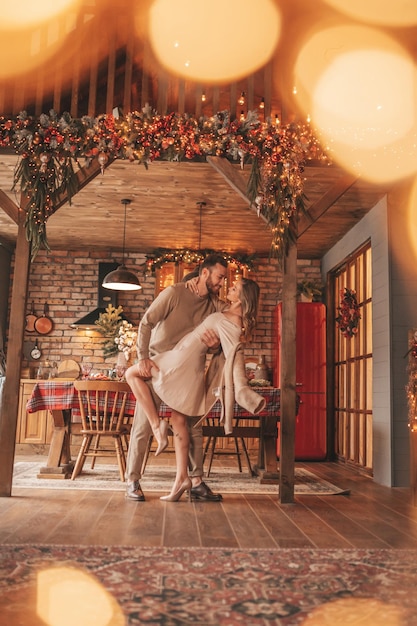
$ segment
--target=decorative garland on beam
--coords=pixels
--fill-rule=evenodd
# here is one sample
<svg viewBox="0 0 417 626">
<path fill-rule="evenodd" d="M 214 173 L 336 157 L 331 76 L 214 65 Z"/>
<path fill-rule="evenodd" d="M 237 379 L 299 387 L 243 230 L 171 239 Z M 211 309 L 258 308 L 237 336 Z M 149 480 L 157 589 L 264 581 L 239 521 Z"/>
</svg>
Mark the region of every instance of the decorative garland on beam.
<svg viewBox="0 0 417 626">
<path fill-rule="evenodd" d="M 153 273 L 165 264 L 170 263 L 180 264 L 178 263 L 194 264 L 198 264 L 202 262 L 207 255 L 218 251 L 207 249 L 197 251 L 193 250 L 169 250 L 160 248 L 155 250 L 152 254 L 147 256 L 146 267 L 146 272 Z M 256 255 L 246 255 L 240 254 L 232 255 L 221 252 L 227 262 L 237 265 L 238 270 L 245 269 L 249 271 L 253 270 L 254 266 L 254 262 L 257 258 Z"/>
<path fill-rule="evenodd" d="M 143 164 L 146 168 L 153 160 L 203 160 L 209 155 L 221 156 L 241 164 L 252 163 L 247 193 L 259 216 L 264 216 L 272 231 L 271 254 L 277 257 L 284 249 L 290 235 L 289 226 L 291 216 L 304 209 L 303 174 L 306 161 L 311 159 L 328 161 L 309 125 L 294 123 L 279 125 L 259 121 L 256 112 L 249 112 L 245 119 L 232 119 L 229 111 L 220 112 L 210 118 L 176 114 L 159 115 L 147 105 L 141 112 L 132 112 L 121 118 L 105 115 L 94 118 L 85 116 L 74 120 L 67 112 L 60 116 L 53 111 L 38 118 L 30 117 L 24 111 L 14 119 L 0 118 L 0 147 L 12 148 L 21 156 L 14 177 L 14 188 L 18 186 L 27 197 L 26 231 L 33 259 L 40 248 L 48 248 L 46 225 L 48 217 L 54 212 L 58 196 L 66 191 L 69 202 L 78 189 L 73 164 L 88 166 L 95 157 L 103 170 L 109 158 L 119 158 Z"/>
</svg>

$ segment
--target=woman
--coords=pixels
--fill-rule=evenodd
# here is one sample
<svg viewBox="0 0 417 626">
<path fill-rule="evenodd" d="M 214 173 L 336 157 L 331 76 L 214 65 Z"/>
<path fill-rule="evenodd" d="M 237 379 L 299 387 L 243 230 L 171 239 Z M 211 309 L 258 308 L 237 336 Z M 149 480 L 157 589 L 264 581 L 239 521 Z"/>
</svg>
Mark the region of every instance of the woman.
<svg viewBox="0 0 417 626">
<path fill-rule="evenodd" d="M 159 397 L 172 409 L 171 424 L 174 434 L 177 474 L 171 493 L 160 499 L 168 501 L 177 501 L 186 490 L 191 488 L 191 482 L 187 474 L 189 438 L 187 416 L 200 416 L 206 413 L 205 383 L 204 378 L 207 347 L 201 340 L 201 335 L 209 328 L 218 334 L 225 357 L 233 353 L 241 341 L 249 341 L 255 328 L 259 296 L 259 286 L 253 280 L 244 278 L 232 285 L 227 293 L 228 306 L 220 313 L 213 313 L 180 341 L 174 349 L 153 357 L 152 384 Z M 168 443 L 167 437 L 168 423 L 160 419 L 145 380 L 138 375 L 136 366 L 132 366 L 126 372 L 126 378 L 136 398 L 145 411 L 158 444 L 156 455 L 160 454 L 166 447 Z"/>
</svg>

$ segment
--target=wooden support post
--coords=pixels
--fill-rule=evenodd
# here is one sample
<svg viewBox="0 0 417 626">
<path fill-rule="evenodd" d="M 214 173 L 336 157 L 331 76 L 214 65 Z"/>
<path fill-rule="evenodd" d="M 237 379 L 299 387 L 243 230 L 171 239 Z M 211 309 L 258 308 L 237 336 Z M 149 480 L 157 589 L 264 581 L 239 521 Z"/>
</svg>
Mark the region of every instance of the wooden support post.
<svg viewBox="0 0 417 626">
<path fill-rule="evenodd" d="M 280 433 L 280 461 L 279 484 L 279 502 L 284 503 L 294 503 L 295 459 L 295 430 L 296 408 L 296 316 L 297 312 L 296 295 L 297 261 L 297 245 L 295 240 L 289 244 L 288 250 L 284 258 L 282 317 L 282 345 L 281 388 Z"/>
<path fill-rule="evenodd" d="M 26 307 L 27 289 L 30 261 L 30 245 L 26 238 L 26 234 L 24 225 L 25 213 L 21 208 L 19 214 L 18 232 L 16 245 L 14 274 L 11 304 L 6 367 L 6 378 L 4 384 L 0 412 L 0 452 L 2 461 L 0 465 L 0 496 L 11 496 L 16 433 L 18 414 L 18 405 L 24 332 L 26 317 Z"/>
</svg>

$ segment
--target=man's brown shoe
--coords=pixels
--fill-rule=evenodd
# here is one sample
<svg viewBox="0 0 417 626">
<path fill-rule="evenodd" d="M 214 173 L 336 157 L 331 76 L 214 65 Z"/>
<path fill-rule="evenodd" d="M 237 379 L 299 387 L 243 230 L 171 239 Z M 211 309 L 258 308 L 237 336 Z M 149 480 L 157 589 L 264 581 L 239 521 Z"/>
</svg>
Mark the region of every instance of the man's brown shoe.
<svg viewBox="0 0 417 626">
<path fill-rule="evenodd" d="M 134 480 L 136 481 L 128 482 L 127 484 L 125 497 L 132 500 L 139 501 L 145 501 L 145 497 L 143 493 L 138 480 Z"/>
</svg>

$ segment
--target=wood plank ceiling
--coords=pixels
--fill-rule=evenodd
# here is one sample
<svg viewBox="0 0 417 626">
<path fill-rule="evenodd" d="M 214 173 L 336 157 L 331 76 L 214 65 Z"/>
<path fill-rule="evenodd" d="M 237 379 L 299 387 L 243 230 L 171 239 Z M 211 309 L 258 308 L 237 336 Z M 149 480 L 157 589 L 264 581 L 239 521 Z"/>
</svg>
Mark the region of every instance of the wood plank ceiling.
<svg viewBox="0 0 417 626">
<path fill-rule="evenodd" d="M 282 4 L 283 15 L 288 24 L 274 58 L 256 73 L 232 84 L 212 87 L 193 83 L 167 75 L 152 56 L 146 36 L 133 32 L 133 11 L 146 11 L 151 1 L 121 0 L 115 12 L 113 2 L 83 0 L 74 28 L 66 34 L 65 48 L 36 71 L 21 75 L 18 80 L 0 80 L 0 110 L 5 116 L 17 114 L 22 108 L 35 116 L 52 108 L 60 112 L 68 110 L 75 117 L 111 112 L 116 105 L 125 110 L 141 109 L 148 101 L 160 113 L 175 111 L 209 115 L 218 110 L 229 109 L 233 115 L 239 115 L 238 97 L 243 90 L 247 96 L 245 109 L 254 110 L 264 97 L 265 108 L 259 113 L 268 117 L 277 114 L 284 120 L 292 104 L 279 87 L 273 78 L 282 67 L 288 38 L 302 35 L 300 16 L 307 25 L 312 3 L 301 0 Z M 67 202 L 48 221 L 48 237 L 52 249 L 107 249 L 120 252 L 122 246 L 123 198 L 130 198 L 126 244 L 128 250 L 150 252 L 156 248 L 218 248 L 230 253 L 237 252 L 268 254 L 271 243 L 271 233 L 265 223 L 248 204 L 234 183 L 235 175 L 227 177 L 211 162 L 153 162 L 148 169 L 117 159 L 76 195 L 70 206 Z M 300 258 L 319 258 L 374 206 L 387 190 L 353 178 L 337 166 L 307 165 L 305 172 L 306 205 L 311 217 L 301 217 L 298 253 Z M 17 156 L 0 152 L 0 208 L 0 240 L 13 247 L 18 230 L 8 210 L 6 197 L 18 203 L 15 193 L 11 191 Z M 242 189 L 246 184 L 250 167 L 241 170 L 237 163 L 233 167 Z M 200 241 L 200 210 L 197 202 L 206 202 L 202 215 Z M 39 41 L 46 40 L 40 27 Z M 207 97 L 203 104 L 201 97 L 203 90 Z M 86 41 L 91 54 L 85 55 Z"/>
</svg>

